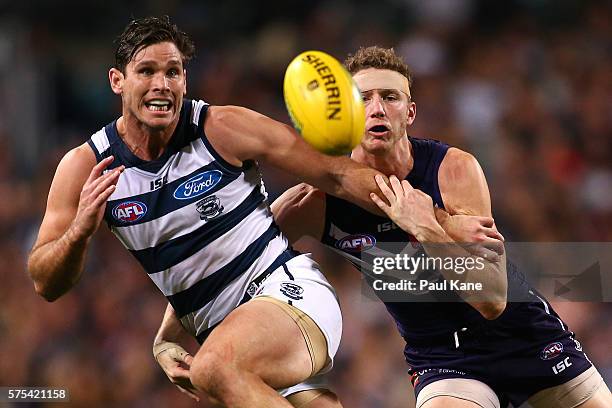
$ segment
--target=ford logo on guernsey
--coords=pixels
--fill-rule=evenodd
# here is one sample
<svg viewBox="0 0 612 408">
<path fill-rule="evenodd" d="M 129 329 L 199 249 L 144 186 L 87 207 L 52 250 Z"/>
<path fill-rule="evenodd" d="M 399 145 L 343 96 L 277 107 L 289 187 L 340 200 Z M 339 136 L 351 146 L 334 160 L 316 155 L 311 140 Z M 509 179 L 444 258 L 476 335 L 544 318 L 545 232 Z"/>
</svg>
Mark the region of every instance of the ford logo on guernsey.
<svg viewBox="0 0 612 408">
<path fill-rule="evenodd" d="M 222 172 L 218 170 L 210 170 L 192 177 L 178 186 L 174 192 L 173 196 L 177 199 L 182 200 L 190 199 L 201 195 L 212 189 L 222 178 Z"/>
<path fill-rule="evenodd" d="M 344 251 L 353 252 L 361 252 L 369 249 L 375 246 L 377 240 L 372 235 L 366 234 L 354 234 L 345 237 L 336 242 L 336 247 Z"/>
<path fill-rule="evenodd" d="M 141 202 L 137 201 L 127 201 L 119 204 L 114 207 L 112 211 L 112 215 L 116 220 L 127 223 L 130 222 L 134 222 L 144 217 L 147 212 L 147 208 L 145 204 Z"/>
<path fill-rule="evenodd" d="M 554 342 L 546 346 L 542 351 L 539 357 L 543 360 L 549 360 L 554 358 L 558 356 L 563 352 L 564 348 L 562 343 L 558 342 Z"/>
</svg>

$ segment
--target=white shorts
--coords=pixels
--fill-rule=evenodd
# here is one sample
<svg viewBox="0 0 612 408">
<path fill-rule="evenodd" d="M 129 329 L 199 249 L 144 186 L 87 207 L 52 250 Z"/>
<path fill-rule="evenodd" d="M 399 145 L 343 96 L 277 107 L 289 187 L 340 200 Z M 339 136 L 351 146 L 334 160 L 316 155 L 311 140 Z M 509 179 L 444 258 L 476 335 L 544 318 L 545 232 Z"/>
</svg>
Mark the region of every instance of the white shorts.
<svg viewBox="0 0 612 408">
<path fill-rule="evenodd" d="M 342 318 L 338 301 L 335 291 L 321 272 L 317 263 L 307 254 L 301 254 L 292 258 L 271 272 L 256 272 L 258 265 L 253 265 L 254 270 L 240 277 L 223 289 L 219 296 L 199 311 L 180 318 L 185 329 L 202 342 L 212 330 L 219 323 L 234 309 L 249 299 L 262 296 L 267 296 L 290 304 L 310 317 L 320 329 L 326 341 L 328 362 L 316 375 L 299 384 L 278 391 L 284 397 L 302 391 L 313 389 L 329 389 L 320 375 L 331 370 L 334 358 L 339 346 L 342 332 Z M 203 332 L 208 333 L 204 336 L 195 335 Z M 200 316 L 199 323 L 195 321 Z"/>
<path fill-rule="evenodd" d="M 293 394 L 304 391 L 311 390 L 329 390 L 329 387 L 326 375 L 317 375 L 307 379 L 303 382 L 293 386 L 283 389 L 277 390 L 279 394 L 285 398 Z"/>
<path fill-rule="evenodd" d="M 323 374 L 332 368 L 335 355 L 339 347 L 342 331 L 342 317 L 336 293 L 332 287 L 321 272 L 317 263 L 306 253 L 293 258 L 277 269 L 267 278 L 262 282 L 253 297 L 264 296 L 269 296 L 288 303 L 307 314 L 318 326 L 326 339 L 329 362 L 318 374 Z"/>
</svg>

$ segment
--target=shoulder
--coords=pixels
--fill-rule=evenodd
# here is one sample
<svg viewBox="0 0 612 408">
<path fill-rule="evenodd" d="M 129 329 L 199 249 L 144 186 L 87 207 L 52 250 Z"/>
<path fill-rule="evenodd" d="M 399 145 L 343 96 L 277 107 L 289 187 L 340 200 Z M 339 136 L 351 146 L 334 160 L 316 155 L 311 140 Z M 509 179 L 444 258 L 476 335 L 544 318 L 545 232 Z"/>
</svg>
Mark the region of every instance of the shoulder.
<svg viewBox="0 0 612 408">
<path fill-rule="evenodd" d="M 78 205 L 79 197 L 82 189 L 93 168 L 97 162 L 93 151 L 87 143 L 81 145 L 72 149 L 66 153 L 59 163 L 50 188 L 47 205 L 47 210 L 52 212 L 61 213 L 67 209 L 74 208 Z"/>
<path fill-rule="evenodd" d="M 471 154 L 456 148 L 449 148 L 439 168 L 438 181 L 440 190 L 445 206 L 451 214 L 465 214 L 490 216 L 491 210 L 489 191 L 484 173 L 476 158 Z"/>
<path fill-rule="evenodd" d="M 471 154 L 457 148 L 450 147 L 440 165 L 440 174 L 455 181 L 461 182 L 466 177 L 473 177 L 483 172 L 476 158 Z"/>
<path fill-rule="evenodd" d="M 68 151 L 61 160 L 58 166 L 58 171 L 63 170 L 67 170 L 74 171 L 73 176 L 78 176 L 80 175 L 79 171 L 85 171 L 87 176 L 90 170 L 96 165 L 97 161 L 94 152 L 87 142 Z"/>
<path fill-rule="evenodd" d="M 230 163 L 237 166 L 241 166 L 243 161 L 252 159 L 256 160 L 284 152 L 288 150 L 287 142 L 283 144 L 287 135 L 292 135 L 288 126 L 250 109 L 238 106 L 213 106 L 208 109 L 204 130 L 207 137 L 215 149 Z"/>
<path fill-rule="evenodd" d="M 482 169 L 474 156 L 469 153 L 454 147 L 449 148 L 440 165 L 438 176 L 441 189 L 443 183 L 446 187 L 459 186 L 465 186 L 475 182 L 482 183 L 486 183 Z"/>
<path fill-rule="evenodd" d="M 240 131 L 244 126 L 248 126 L 250 131 L 254 130 L 250 127 L 260 121 L 267 119 L 264 115 L 250 109 L 240 106 L 228 105 L 226 106 L 211 106 L 207 109 L 206 126 L 207 130 L 210 129 L 217 133 L 222 133 L 227 132 L 232 134 L 236 134 L 236 131 Z"/>
<path fill-rule="evenodd" d="M 66 153 L 59 163 L 53 179 L 49 195 L 49 201 L 63 202 L 67 200 L 72 201 L 78 200 L 81 190 L 97 161 L 94 153 L 91 147 L 86 143 L 72 149 Z"/>
</svg>

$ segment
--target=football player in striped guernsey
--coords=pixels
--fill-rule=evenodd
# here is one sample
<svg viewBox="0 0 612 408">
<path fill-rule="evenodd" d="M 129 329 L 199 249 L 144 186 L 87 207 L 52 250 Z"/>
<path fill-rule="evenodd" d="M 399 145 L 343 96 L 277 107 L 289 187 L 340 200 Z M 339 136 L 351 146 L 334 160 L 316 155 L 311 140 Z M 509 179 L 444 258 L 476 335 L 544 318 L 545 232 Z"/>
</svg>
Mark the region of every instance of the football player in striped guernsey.
<svg viewBox="0 0 612 408">
<path fill-rule="evenodd" d="M 120 241 L 135 257 L 172 306 L 171 313 L 202 345 L 191 363 L 190 382 L 204 395 L 229 407 L 291 407 L 288 396 L 296 406 L 340 406 L 336 399 L 316 377 L 330 369 L 340 341 L 342 322 L 336 294 L 310 256 L 294 252 L 274 222 L 256 161 L 263 161 L 338 196 L 378 212 L 368 195 L 377 188 L 374 177 L 378 172 L 344 157 L 332 157 L 316 152 L 299 137 L 294 129 L 246 108 L 231 106 L 211 106 L 200 100 L 186 99 L 187 79 L 185 65 L 194 53 L 194 43 L 167 18 L 150 17 L 131 21 L 118 39 L 114 66 L 109 72 L 110 87 L 122 99 L 122 115 L 93 134 L 88 141 L 68 152 L 60 162 L 50 188 L 45 215 L 27 265 L 37 293 L 52 302 L 72 288 L 80 279 L 92 237 L 104 220 Z M 162 342 L 153 349 L 156 356 L 168 346 Z"/>
</svg>

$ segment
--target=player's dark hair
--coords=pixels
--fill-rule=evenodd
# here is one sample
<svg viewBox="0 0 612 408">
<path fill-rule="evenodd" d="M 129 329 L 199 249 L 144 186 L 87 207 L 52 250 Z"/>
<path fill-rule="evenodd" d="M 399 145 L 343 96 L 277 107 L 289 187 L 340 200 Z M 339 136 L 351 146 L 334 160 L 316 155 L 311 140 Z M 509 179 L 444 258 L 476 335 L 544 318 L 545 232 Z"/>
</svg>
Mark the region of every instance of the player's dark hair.
<svg viewBox="0 0 612 408">
<path fill-rule="evenodd" d="M 400 56 L 396 54 L 393 48 L 385 48 L 377 46 L 372 46 L 368 47 L 360 47 L 354 55 L 349 55 L 344 64 L 348 71 L 353 75 L 362 70 L 370 68 L 381 69 L 386 69 L 395 71 L 403 75 L 408 79 L 409 87 L 412 87 L 412 78 L 410 69 Z"/>
<path fill-rule="evenodd" d="M 176 25 L 171 22 L 168 16 L 162 17 L 147 17 L 133 20 L 127 25 L 122 34 L 117 37 L 116 41 L 117 47 L 115 53 L 115 67 L 125 74 L 125 68 L 137 52 L 143 48 L 151 45 L 163 42 L 173 42 L 182 54 L 183 66 L 195 55 L 195 47 L 193 42 L 186 33 L 178 29 Z"/>
</svg>

